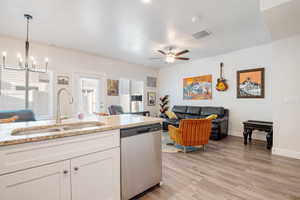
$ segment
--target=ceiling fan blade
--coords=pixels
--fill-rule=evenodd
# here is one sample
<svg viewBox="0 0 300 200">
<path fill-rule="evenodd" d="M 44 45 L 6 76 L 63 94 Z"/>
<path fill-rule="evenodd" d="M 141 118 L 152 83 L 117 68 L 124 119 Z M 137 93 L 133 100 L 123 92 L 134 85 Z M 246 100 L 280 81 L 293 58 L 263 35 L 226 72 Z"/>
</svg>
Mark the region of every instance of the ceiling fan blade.
<svg viewBox="0 0 300 200">
<path fill-rule="evenodd" d="M 160 50 L 158 50 L 158 52 L 164 55 L 166 55 L 166 53 L 164 51 Z"/>
<path fill-rule="evenodd" d="M 175 55 L 175 56 L 179 56 L 189 52 L 189 50 L 185 50 L 180 52 L 176 54 Z"/>
<path fill-rule="evenodd" d="M 175 57 L 175 59 L 180 60 L 190 60 L 190 58 L 180 57 Z"/>
<path fill-rule="evenodd" d="M 152 60 L 163 60 L 165 58 L 155 57 L 153 57 L 148 59 Z"/>
</svg>

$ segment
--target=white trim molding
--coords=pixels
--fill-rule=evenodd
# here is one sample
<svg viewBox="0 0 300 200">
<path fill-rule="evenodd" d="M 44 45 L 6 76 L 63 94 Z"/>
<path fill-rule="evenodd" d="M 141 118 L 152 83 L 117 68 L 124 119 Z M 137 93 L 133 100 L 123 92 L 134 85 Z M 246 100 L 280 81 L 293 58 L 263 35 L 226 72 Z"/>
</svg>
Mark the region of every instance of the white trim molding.
<svg viewBox="0 0 300 200">
<path fill-rule="evenodd" d="M 252 139 L 264 141 L 266 141 L 266 134 L 262 134 L 257 131 L 254 131 L 256 132 L 252 134 Z M 232 136 L 243 137 L 243 131 L 229 130 L 228 134 Z"/>
<path fill-rule="evenodd" d="M 272 149 L 272 153 L 273 155 L 277 155 L 287 157 L 298 159 L 300 159 L 300 152 L 290 150 L 286 149 L 277 148 L 273 147 Z"/>
</svg>

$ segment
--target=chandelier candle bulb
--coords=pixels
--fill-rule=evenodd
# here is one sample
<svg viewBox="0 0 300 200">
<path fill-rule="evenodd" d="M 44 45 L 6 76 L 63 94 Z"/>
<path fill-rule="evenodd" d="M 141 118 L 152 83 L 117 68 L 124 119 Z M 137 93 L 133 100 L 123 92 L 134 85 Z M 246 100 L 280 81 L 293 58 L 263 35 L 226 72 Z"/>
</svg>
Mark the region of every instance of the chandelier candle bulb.
<svg viewBox="0 0 300 200">
<path fill-rule="evenodd" d="M 22 67 L 23 60 L 21 56 L 19 59 L 19 66 Z"/>
<path fill-rule="evenodd" d="M 48 58 L 45 58 L 45 64 L 48 64 L 49 60 Z"/>
<path fill-rule="evenodd" d="M 37 64 L 37 61 L 33 60 L 32 67 L 33 65 L 33 69 L 35 69 Z"/>
<path fill-rule="evenodd" d="M 46 57 L 45 60 L 45 69 L 47 73 L 48 67 L 49 59 Z"/>
<path fill-rule="evenodd" d="M 2 57 L 3 61 L 2 66 L 3 64 L 3 68 L 5 68 L 6 62 L 5 64 L 6 60 L 7 52 L 3 51 L 5 52 L 2 52 Z"/>
</svg>

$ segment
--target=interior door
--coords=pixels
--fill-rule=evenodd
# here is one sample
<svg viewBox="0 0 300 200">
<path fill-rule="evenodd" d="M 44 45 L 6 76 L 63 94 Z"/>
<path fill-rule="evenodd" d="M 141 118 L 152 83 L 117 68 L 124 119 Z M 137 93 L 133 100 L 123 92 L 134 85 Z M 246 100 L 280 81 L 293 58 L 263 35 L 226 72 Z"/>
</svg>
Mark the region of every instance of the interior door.
<svg viewBox="0 0 300 200">
<path fill-rule="evenodd" d="M 3 200 L 71 200 L 70 183 L 70 161 L 65 161 L 34 168 L 5 175 L 0 176 L 0 199 Z"/>
<path fill-rule="evenodd" d="M 119 147 L 114 149 L 88 155 L 71 160 L 72 180 L 72 200 L 100 200 L 120 200 L 120 151 Z"/>
</svg>

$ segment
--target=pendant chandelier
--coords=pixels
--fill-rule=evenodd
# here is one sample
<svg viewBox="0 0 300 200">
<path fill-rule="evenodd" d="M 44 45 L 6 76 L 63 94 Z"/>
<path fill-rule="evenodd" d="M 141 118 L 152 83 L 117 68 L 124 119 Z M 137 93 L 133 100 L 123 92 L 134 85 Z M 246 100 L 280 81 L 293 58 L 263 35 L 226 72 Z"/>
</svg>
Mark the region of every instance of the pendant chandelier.
<svg viewBox="0 0 300 200">
<path fill-rule="evenodd" d="M 33 17 L 32 16 L 28 14 L 24 14 L 24 16 L 26 20 L 26 26 L 27 24 L 26 31 L 25 54 L 24 60 L 20 53 L 17 54 L 17 65 L 7 65 L 6 60 L 7 56 L 7 52 L 6 51 L 2 52 L 2 65 L 0 65 L 0 96 L 1 94 L 1 70 L 8 70 L 25 71 L 25 108 L 27 109 L 29 106 L 29 76 L 30 72 L 37 73 L 47 73 L 47 71 L 49 59 L 47 58 L 44 59 L 44 68 L 42 69 L 35 58 L 29 54 L 30 47 L 29 40 L 29 24 L 31 19 L 32 21 Z"/>
</svg>

